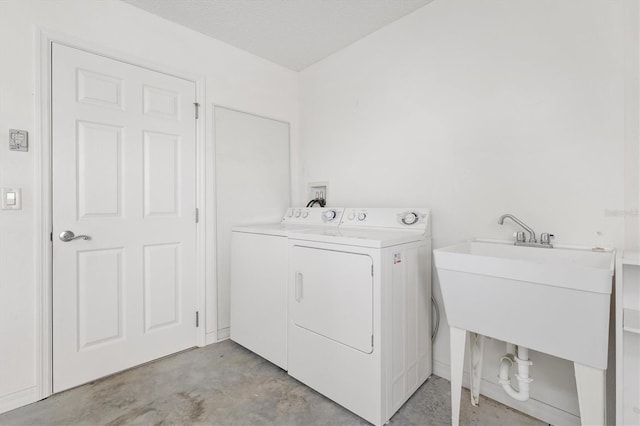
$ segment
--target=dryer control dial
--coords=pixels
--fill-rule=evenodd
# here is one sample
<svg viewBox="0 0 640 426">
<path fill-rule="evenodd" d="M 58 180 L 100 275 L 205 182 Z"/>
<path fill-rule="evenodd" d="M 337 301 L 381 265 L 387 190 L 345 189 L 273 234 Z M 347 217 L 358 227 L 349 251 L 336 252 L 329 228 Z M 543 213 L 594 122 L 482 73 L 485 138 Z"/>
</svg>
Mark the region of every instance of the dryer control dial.
<svg viewBox="0 0 640 426">
<path fill-rule="evenodd" d="M 419 217 L 417 213 L 412 212 L 408 212 L 402 215 L 401 221 L 406 225 L 412 225 L 418 222 Z"/>
<path fill-rule="evenodd" d="M 323 213 L 323 221 L 327 222 L 331 222 L 332 221 L 336 218 L 337 212 L 334 210 L 328 210 Z"/>
<path fill-rule="evenodd" d="M 287 213 L 287 217 L 291 218 L 292 216 L 293 218 L 293 210 L 289 210 Z"/>
<path fill-rule="evenodd" d="M 365 212 L 360 212 L 358 215 L 358 221 L 363 221 L 365 220 L 367 215 L 366 214 Z"/>
<path fill-rule="evenodd" d="M 301 214 L 300 210 L 295 210 L 294 216 L 297 218 L 298 218 L 302 215 Z"/>
<path fill-rule="evenodd" d="M 304 211 L 302 214 L 303 219 L 304 218 L 307 218 L 309 214 L 309 212 L 308 211 Z"/>
</svg>

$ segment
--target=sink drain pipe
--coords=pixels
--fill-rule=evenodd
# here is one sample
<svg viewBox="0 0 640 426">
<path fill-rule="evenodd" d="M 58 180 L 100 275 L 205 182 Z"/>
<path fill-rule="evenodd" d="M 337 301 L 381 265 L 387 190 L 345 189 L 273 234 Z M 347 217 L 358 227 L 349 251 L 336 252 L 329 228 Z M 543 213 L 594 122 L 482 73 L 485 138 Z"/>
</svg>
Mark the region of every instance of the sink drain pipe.
<svg viewBox="0 0 640 426">
<path fill-rule="evenodd" d="M 530 384 L 533 380 L 529 376 L 529 368 L 533 363 L 529 360 L 528 349 L 518 345 L 516 353 L 516 346 L 507 342 L 507 353 L 501 358 L 499 374 L 499 382 L 502 386 L 505 392 L 513 399 L 523 402 L 529 400 L 529 394 Z M 518 371 L 516 377 L 518 384 L 517 390 L 511 385 L 510 374 L 510 370 L 514 363 L 517 364 Z"/>
</svg>

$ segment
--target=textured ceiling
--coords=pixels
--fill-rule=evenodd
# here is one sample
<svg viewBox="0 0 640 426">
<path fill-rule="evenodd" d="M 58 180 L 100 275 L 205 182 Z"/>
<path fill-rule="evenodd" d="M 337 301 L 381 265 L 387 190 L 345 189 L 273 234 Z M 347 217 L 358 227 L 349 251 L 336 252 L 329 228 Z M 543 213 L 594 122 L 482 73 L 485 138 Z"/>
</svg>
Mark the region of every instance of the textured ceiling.
<svg viewBox="0 0 640 426">
<path fill-rule="evenodd" d="M 122 0 L 127 3 L 202 33 L 296 71 L 301 70 L 428 3 L 433 0 Z"/>
</svg>

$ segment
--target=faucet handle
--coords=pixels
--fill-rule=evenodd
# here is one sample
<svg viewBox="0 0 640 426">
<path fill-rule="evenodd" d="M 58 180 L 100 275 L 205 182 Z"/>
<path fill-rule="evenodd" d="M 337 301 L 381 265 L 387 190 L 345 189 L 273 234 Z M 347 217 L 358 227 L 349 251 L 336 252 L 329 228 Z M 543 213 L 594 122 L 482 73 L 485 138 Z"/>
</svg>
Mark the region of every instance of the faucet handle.
<svg viewBox="0 0 640 426">
<path fill-rule="evenodd" d="M 522 231 L 517 231 L 519 232 L 514 232 L 513 235 L 518 243 L 523 243 L 526 241 L 525 237 L 525 233 Z"/>
<path fill-rule="evenodd" d="M 540 240 L 541 244 L 550 244 L 551 240 L 551 239 L 555 237 L 554 234 L 546 233 L 542 233 L 540 237 Z"/>
</svg>

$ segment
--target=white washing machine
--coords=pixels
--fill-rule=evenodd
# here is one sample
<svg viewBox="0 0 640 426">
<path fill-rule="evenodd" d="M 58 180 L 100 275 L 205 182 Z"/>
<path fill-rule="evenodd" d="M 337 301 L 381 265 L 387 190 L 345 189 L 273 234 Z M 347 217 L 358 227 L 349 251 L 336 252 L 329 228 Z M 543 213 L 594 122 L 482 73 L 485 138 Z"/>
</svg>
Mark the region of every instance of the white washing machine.
<svg viewBox="0 0 640 426">
<path fill-rule="evenodd" d="M 430 301 L 431 297 L 431 258 L 430 213 L 427 208 L 411 209 L 345 209 L 341 227 L 293 231 L 289 233 L 290 274 L 288 364 L 290 375 L 375 425 L 383 425 L 406 401 L 431 374 L 432 366 Z"/>
<path fill-rule="evenodd" d="M 230 338 L 236 342 L 282 368 L 287 370 L 287 293 L 288 271 L 288 233 L 294 230 L 298 230 L 329 227 L 337 228 L 342 218 L 343 208 L 289 208 L 280 223 L 237 226 L 232 229 L 231 260 L 231 315 Z"/>
</svg>

